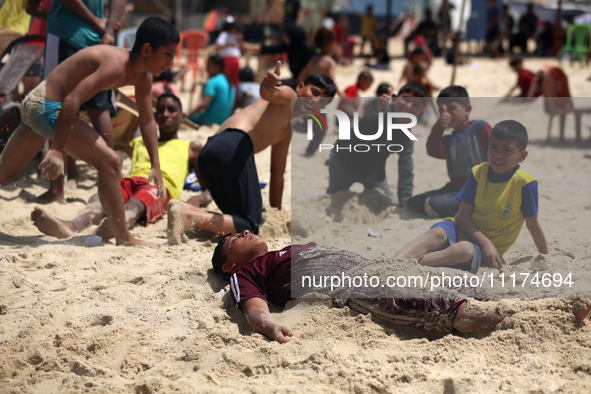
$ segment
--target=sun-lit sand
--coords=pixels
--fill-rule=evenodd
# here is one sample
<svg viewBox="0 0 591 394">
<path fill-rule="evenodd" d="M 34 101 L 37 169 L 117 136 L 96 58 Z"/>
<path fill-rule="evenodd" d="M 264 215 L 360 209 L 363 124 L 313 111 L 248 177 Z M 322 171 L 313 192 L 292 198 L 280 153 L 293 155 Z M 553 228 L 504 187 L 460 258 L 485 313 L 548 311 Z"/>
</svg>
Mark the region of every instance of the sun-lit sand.
<svg viewBox="0 0 591 394">
<path fill-rule="evenodd" d="M 0 361 L 0 393 L 40 392 L 373 392 L 411 393 L 420 392 L 591 392 L 591 321 L 576 321 L 573 314 L 588 300 L 563 299 L 503 300 L 499 307 L 503 312 L 515 312 L 493 332 L 480 338 L 451 335 L 438 339 L 426 339 L 421 332 L 382 324 L 347 308 L 332 308 L 329 302 L 296 302 L 274 317 L 294 331 L 292 342 L 281 345 L 251 331 L 241 312 L 231 304 L 226 285 L 212 274 L 210 258 L 218 238 L 204 232 L 189 231 L 182 245 L 166 245 L 166 220 L 131 231 L 139 238 L 164 245 L 158 249 L 117 247 L 112 243 L 90 246 L 83 244 L 94 228 L 64 240 L 42 235 L 29 218 L 35 206 L 25 198 L 45 191 L 48 182 L 38 177 L 34 162 L 13 184 L 0 189 Z M 331 200 L 317 192 L 326 188 L 328 177 L 324 153 L 305 160 L 300 156 L 307 144 L 303 134 L 294 134 L 292 146 L 293 163 L 287 170 L 282 212 L 265 207 L 262 235 L 274 250 L 291 243 L 291 229 L 298 241 L 314 236 L 317 242 L 348 248 L 358 252 L 386 250 L 393 252 L 436 221 L 401 211 L 394 206 L 382 206 L 377 212 L 353 199 L 345 203 L 340 224 L 323 234 L 319 224 L 331 223 L 334 217 L 326 214 Z M 591 153 L 589 117 L 583 117 L 583 144 L 574 143 L 574 118 L 567 117 L 566 141 L 559 144 L 556 119 L 552 143 L 545 143 L 547 118 L 543 115 L 540 129 L 530 130 L 529 156 L 522 166 L 540 181 L 540 221 L 552 251 L 572 251 L 577 257 L 567 265 L 573 273 L 587 271 L 591 265 L 591 244 L 588 227 L 591 222 L 591 160 L 583 155 Z M 474 58 L 469 66 L 459 66 L 455 82 L 465 86 L 472 97 L 501 97 L 516 80 L 505 59 Z M 443 161 L 427 157 L 425 146 L 429 128 L 416 129 L 414 193 L 444 186 L 447 175 Z M 50 214 L 71 220 L 95 191 L 96 171 L 80 162 L 81 182 L 76 190 L 66 190 L 67 205 L 52 204 L 42 207 Z M 525 228 L 506 257 L 509 272 L 543 270 L 564 262 L 540 259 L 530 235 Z M 564 64 L 573 96 L 585 96 L 590 89 L 589 69 Z M 375 81 L 369 91 L 372 95 L 380 81 L 390 82 L 398 89 L 403 59 L 395 59 L 389 71 L 372 71 Z M 357 59 L 352 66 L 338 66 L 337 83 L 342 89 L 355 82 L 363 63 Z M 436 58 L 428 75 L 441 89 L 450 83 L 451 68 Z M 308 215 L 292 226 L 291 193 L 307 201 Z M 261 181 L 269 181 L 270 154 L 268 150 L 256 156 Z M 198 132 L 183 132 L 180 138 L 204 142 L 214 130 L 203 126 Z M 554 59 L 526 59 L 525 67 L 536 71 L 542 64 L 556 64 Z M 387 171 L 391 186 L 396 187 L 397 174 L 396 159 L 390 158 Z M 309 187 L 292 188 L 291 178 L 309 177 Z M 509 105 L 502 110 L 509 116 L 518 115 L 521 108 Z M 367 237 L 368 227 L 374 228 L 380 237 Z M 188 200 L 195 192 L 183 191 L 182 200 Z M 268 187 L 263 189 L 263 200 L 268 203 Z M 503 119 L 502 112 L 488 122 Z"/>
</svg>

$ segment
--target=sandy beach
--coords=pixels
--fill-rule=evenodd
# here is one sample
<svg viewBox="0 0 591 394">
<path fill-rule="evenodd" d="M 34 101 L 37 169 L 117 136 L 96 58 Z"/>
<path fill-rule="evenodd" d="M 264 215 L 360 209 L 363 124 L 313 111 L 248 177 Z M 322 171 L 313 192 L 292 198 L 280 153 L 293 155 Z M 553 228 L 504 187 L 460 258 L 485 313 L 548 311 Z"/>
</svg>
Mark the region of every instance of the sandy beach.
<svg viewBox="0 0 591 394">
<path fill-rule="evenodd" d="M 41 234 L 29 218 L 36 205 L 27 201 L 27 196 L 41 194 L 49 183 L 37 175 L 35 161 L 11 184 L 0 189 L 0 377 L 0 393 L 97 392 L 103 393 L 202 392 L 381 392 L 388 393 L 591 392 L 591 320 L 575 321 L 573 314 L 582 301 L 568 298 L 504 299 L 498 308 L 514 313 L 494 331 L 481 337 L 454 334 L 431 339 L 418 330 L 387 325 L 347 308 L 334 308 L 329 301 L 294 301 L 283 311 L 272 309 L 277 320 L 295 332 L 291 342 L 281 345 L 251 331 L 242 313 L 230 301 L 227 284 L 216 277 L 211 268 L 211 257 L 218 238 L 206 232 L 190 231 L 181 246 L 166 245 L 166 220 L 131 230 L 136 237 L 162 245 L 159 249 L 116 247 L 112 242 L 90 247 L 84 244 L 94 228 L 63 241 Z M 325 191 L 328 181 L 325 152 L 306 159 L 301 157 L 307 143 L 304 134 L 293 134 L 282 212 L 265 206 L 262 234 L 273 251 L 293 242 L 313 241 L 349 249 L 371 258 L 387 258 L 438 220 L 403 211 L 382 195 L 362 195 L 359 187 L 344 197 L 337 216 Z M 590 116 L 583 116 L 583 143 L 575 143 L 574 118 L 568 115 L 565 142 L 558 142 L 558 123 L 555 119 L 551 143 L 546 142 L 547 119 L 540 99 L 530 107 L 537 109 L 540 126 L 529 128 L 529 155 L 522 167 L 539 179 L 540 222 L 552 251 L 571 251 L 577 256 L 567 264 L 577 279 L 591 274 L 591 240 L 588 229 L 591 222 L 591 169 Z M 460 66 L 455 80 L 475 98 L 501 97 L 516 79 L 506 59 L 473 58 L 471 65 Z M 414 194 L 444 186 L 447 176 L 444 161 L 428 157 L 424 147 L 433 119 L 429 125 L 416 128 Z M 545 268 L 534 262 L 538 253 L 526 228 L 505 257 L 508 272 L 555 272 L 563 261 L 547 258 Z M 79 162 L 81 178 L 77 189 L 65 191 L 69 203 L 43 206 L 46 211 L 63 219 L 72 219 L 96 190 L 96 170 Z M 585 97 L 590 90 L 589 69 L 563 64 L 573 96 Z M 374 83 L 367 92 L 370 96 L 380 82 L 391 82 L 397 91 L 403 59 L 394 59 L 389 71 L 372 70 Z M 364 64 L 358 59 L 351 66 L 339 66 L 336 83 L 342 89 L 354 83 Z M 428 76 L 441 89 L 451 80 L 451 67 L 436 58 Z M 504 118 L 522 116 L 523 107 L 506 103 L 485 119 L 492 124 Z M 269 180 L 270 150 L 256 155 L 260 181 Z M 180 133 L 181 139 L 205 141 L 215 130 L 204 126 L 197 131 Z M 544 64 L 558 64 L 554 59 L 525 59 L 524 67 L 534 71 Z M 395 190 L 397 179 L 396 158 L 389 158 L 387 169 L 390 186 Z M 292 196 L 307 209 L 292 222 Z M 268 205 L 268 187 L 262 189 L 264 203 Z M 373 228 L 380 236 L 368 238 L 368 228 Z M 186 200 L 195 194 L 184 190 L 181 199 Z M 474 119 L 487 111 L 476 109 Z"/>
</svg>

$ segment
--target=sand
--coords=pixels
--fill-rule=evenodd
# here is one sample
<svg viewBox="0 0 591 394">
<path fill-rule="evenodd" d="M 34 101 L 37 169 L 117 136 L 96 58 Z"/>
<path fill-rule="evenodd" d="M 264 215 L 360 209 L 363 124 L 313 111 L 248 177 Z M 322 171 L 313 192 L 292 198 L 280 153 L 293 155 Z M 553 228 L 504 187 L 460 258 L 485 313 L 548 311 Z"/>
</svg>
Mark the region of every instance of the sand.
<svg viewBox="0 0 591 394">
<path fill-rule="evenodd" d="M 403 393 L 426 392 L 591 392 L 591 321 L 576 321 L 572 314 L 582 303 L 572 299 L 502 300 L 499 310 L 515 313 L 491 333 L 481 337 L 453 335 L 429 339 L 421 331 L 385 325 L 346 307 L 334 309 L 329 301 L 295 301 L 283 312 L 273 309 L 276 320 L 294 330 L 291 342 L 281 345 L 251 331 L 243 315 L 231 304 L 225 283 L 215 277 L 209 263 L 217 238 L 201 231 L 189 231 L 182 245 L 166 245 L 166 221 L 133 229 L 134 236 L 163 245 L 159 249 L 117 247 L 111 243 L 89 246 L 83 244 L 94 228 L 65 240 L 41 235 L 29 218 L 35 206 L 25 197 L 42 193 L 48 184 L 37 176 L 34 162 L 13 184 L 0 189 L 2 212 L 0 231 L 0 392 L 140 392 L 382 392 Z M 304 160 L 299 156 L 307 145 L 303 134 L 295 134 L 292 146 L 293 164 L 288 167 L 282 213 L 265 206 L 263 236 L 273 250 L 292 242 L 313 239 L 317 242 L 347 248 L 371 258 L 389 258 L 396 250 L 437 221 L 402 211 L 375 191 L 360 196 L 361 188 L 343 196 L 336 206 L 323 193 L 328 177 L 323 154 Z M 546 144 L 546 115 L 540 117 L 543 127 L 530 130 L 529 156 L 523 166 L 538 178 L 540 187 L 540 221 L 552 251 L 572 251 L 577 258 L 569 263 L 577 275 L 588 276 L 591 264 L 591 244 L 588 228 L 591 218 L 591 160 L 583 156 L 590 152 L 588 118 L 583 117 L 583 144 L 575 144 L 572 115 L 567 121 L 566 141 L 559 144 L 555 127 L 552 143 Z M 460 68 L 455 82 L 466 86 L 472 97 L 501 97 L 516 78 L 504 60 L 478 59 Z M 554 272 L 565 265 L 563 260 L 539 257 L 533 242 L 525 228 L 506 256 L 509 272 Z M 424 146 L 429 128 L 420 128 L 415 149 L 415 194 L 444 185 L 446 172 L 442 161 L 427 157 Z M 67 205 L 51 204 L 42 208 L 49 213 L 70 220 L 96 190 L 96 171 L 80 163 L 81 179 L 78 189 L 66 191 Z M 565 65 L 573 95 L 587 95 L 589 70 Z M 452 70 L 437 58 L 429 75 L 437 86 L 448 85 Z M 350 67 L 339 67 L 337 82 L 343 88 L 354 82 L 362 64 L 357 61 Z M 398 81 L 402 60 L 393 60 L 391 71 L 373 71 L 376 83 Z M 261 181 L 268 181 L 270 156 L 268 150 L 256 156 Z M 291 193 L 306 204 L 307 213 L 292 222 Z M 196 132 L 182 133 L 180 138 L 204 141 L 214 130 L 203 128 Z M 397 184 L 396 159 L 390 158 L 387 171 L 392 188 Z M 520 107 L 506 106 L 491 122 L 520 113 Z M 315 187 L 292 187 L 291 177 L 308 179 Z M 527 59 L 526 68 L 535 69 L 554 60 Z M 374 228 L 379 237 L 368 237 L 368 228 Z M 181 199 L 186 200 L 195 193 L 184 191 Z M 268 187 L 263 190 L 263 201 L 268 202 Z"/>
</svg>

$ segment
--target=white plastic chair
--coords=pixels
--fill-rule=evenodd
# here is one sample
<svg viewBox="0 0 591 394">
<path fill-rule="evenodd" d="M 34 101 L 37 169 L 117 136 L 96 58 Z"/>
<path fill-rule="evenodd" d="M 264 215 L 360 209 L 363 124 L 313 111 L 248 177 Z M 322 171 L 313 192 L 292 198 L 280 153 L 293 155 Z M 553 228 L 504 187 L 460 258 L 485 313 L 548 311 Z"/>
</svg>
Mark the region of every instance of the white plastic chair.
<svg viewBox="0 0 591 394">
<path fill-rule="evenodd" d="M 130 49 L 133 47 L 135 40 L 136 33 L 138 28 L 136 27 L 131 27 L 123 30 L 118 33 L 116 40 L 116 45 L 123 48 Z"/>
</svg>

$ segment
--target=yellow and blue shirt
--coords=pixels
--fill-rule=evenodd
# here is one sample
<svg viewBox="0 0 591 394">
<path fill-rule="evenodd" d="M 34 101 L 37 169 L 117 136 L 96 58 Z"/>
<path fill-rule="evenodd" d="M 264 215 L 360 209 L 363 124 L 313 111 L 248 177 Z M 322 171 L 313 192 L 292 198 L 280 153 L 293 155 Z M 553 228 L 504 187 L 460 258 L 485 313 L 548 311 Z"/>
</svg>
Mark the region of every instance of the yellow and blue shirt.
<svg viewBox="0 0 591 394">
<path fill-rule="evenodd" d="M 471 218 L 476 226 L 495 246 L 501 256 L 509 249 L 516 240 L 521 230 L 525 218 L 537 216 L 538 212 L 538 185 L 536 179 L 518 166 L 513 173 L 502 178 L 494 178 L 488 162 L 485 162 L 474 167 L 467 181 L 457 195 L 459 200 L 473 206 Z M 459 241 L 468 239 L 461 232 Z M 450 218 L 447 220 L 456 221 Z"/>
</svg>

